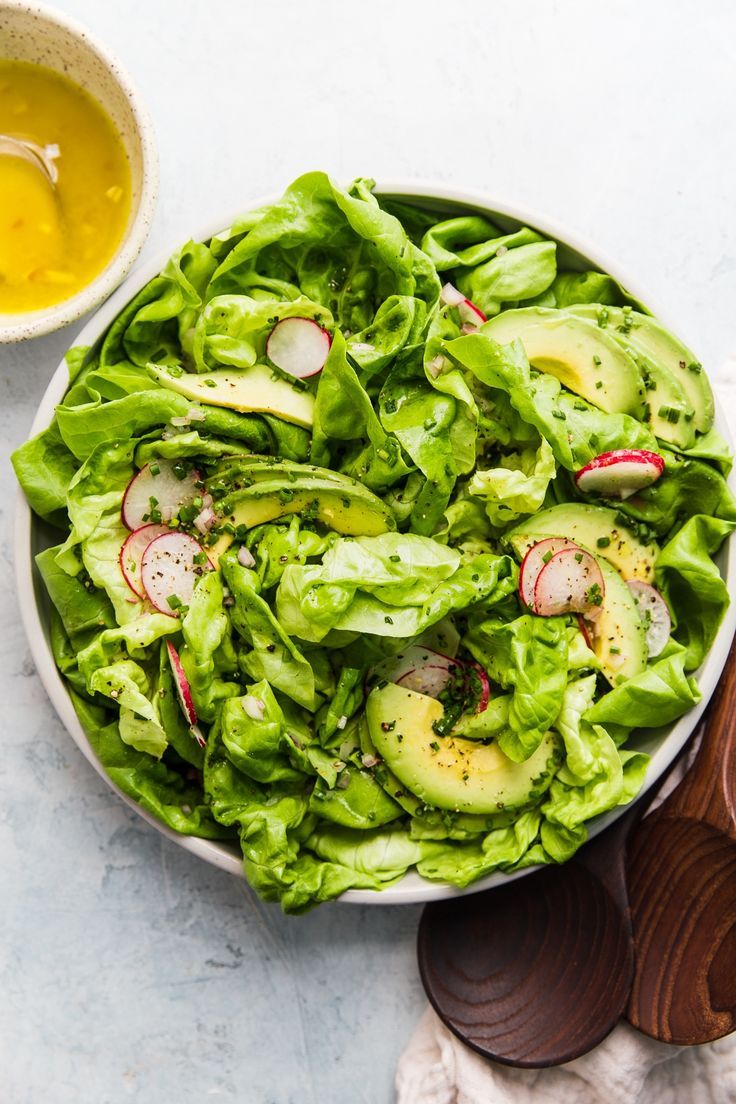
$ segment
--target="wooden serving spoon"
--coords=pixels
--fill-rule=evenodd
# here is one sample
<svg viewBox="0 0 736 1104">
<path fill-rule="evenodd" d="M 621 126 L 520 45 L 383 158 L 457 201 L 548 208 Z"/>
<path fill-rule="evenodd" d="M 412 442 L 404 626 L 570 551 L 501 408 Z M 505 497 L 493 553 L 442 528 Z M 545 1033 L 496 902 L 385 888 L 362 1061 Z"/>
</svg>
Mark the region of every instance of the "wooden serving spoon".
<svg viewBox="0 0 736 1104">
<path fill-rule="evenodd" d="M 421 918 L 418 936 L 418 962 L 424 988 L 438 1015 L 459 1038 L 483 1055 L 509 1065 L 536 1068 L 561 1064 L 588 1052 L 611 1031 L 627 1006 L 633 975 L 633 945 L 624 867 L 625 845 L 629 833 L 652 799 L 647 795 L 563 867 L 547 868 L 488 892 L 426 906 Z"/>
<path fill-rule="evenodd" d="M 630 1023 L 648 1035 L 669 1043 L 687 1045 L 709 1042 L 736 1029 L 736 646 L 735 642 L 706 717 L 702 740 L 694 762 L 679 787 L 632 833 L 627 868 L 636 956 L 636 973 L 626 1015 Z"/>
</svg>

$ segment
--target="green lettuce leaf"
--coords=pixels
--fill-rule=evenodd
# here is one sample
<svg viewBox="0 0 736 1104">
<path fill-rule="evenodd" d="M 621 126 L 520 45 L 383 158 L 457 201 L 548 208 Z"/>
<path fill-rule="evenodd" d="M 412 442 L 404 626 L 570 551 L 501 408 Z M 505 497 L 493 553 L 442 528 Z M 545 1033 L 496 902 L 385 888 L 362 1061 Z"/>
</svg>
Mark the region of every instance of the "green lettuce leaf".
<svg viewBox="0 0 736 1104">
<path fill-rule="evenodd" d="M 508 728 L 498 736 L 499 747 L 512 761 L 522 762 L 531 756 L 560 713 L 567 685 L 568 657 L 567 628 L 564 618 L 540 618 L 525 614 L 508 623 L 494 617 L 476 621 L 462 641 L 474 657 L 487 671 L 493 681 L 512 691 L 508 714 Z"/>
<path fill-rule="evenodd" d="M 538 449 L 505 454 L 499 457 L 499 465 L 488 469 L 476 469 L 468 483 L 468 491 L 485 502 L 488 518 L 495 527 L 501 528 L 525 515 L 533 514 L 542 507 L 550 481 L 555 477 L 556 467 L 553 452 L 546 439 L 542 438 Z"/>
<path fill-rule="evenodd" d="M 258 576 L 240 564 L 234 551 L 228 551 L 220 560 L 221 569 L 235 604 L 229 612 L 234 628 L 252 649 L 240 659 L 242 668 L 254 681 L 266 680 L 274 687 L 290 697 L 297 704 L 312 712 L 317 710 L 322 700 L 316 690 L 314 674 L 311 666 L 278 622 L 269 605 L 257 592 Z"/>
<path fill-rule="evenodd" d="M 457 279 L 458 289 L 488 316 L 498 314 L 504 304 L 512 304 L 538 296 L 551 286 L 557 272 L 556 253 L 556 243 L 548 241 L 538 241 L 496 253 L 488 261 L 460 274 Z"/>
<path fill-rule="evenodd" d="M 335 466 L 348 475 L 359 480 L 372 491 L 381 491 L 405 477 L 411 469 L 404 463 L 397 438 L 386 432 L 352 366 L 348 363 L 344 338 L 338 330 L 335 335 L 324 367 L 319 378 L 314 414 L 311 456 L 313 463 L 325 467 Z"/>
<path fill-rule="evenodd" d="M 666 598 L 673 616 L 673 636 L 686 647 L 685 670 L 694 670 L 702 663 L 715 638 L 730 600 L 727 586 L 712 558 L 725 539 L 736 527 L 733 521 L 727 521 L 701 515 L 696 515 L 688 520 L 663 548 L 655 564 L 655 575 L 658 586 Z"/>
<path fill-rule="evenodd" d="M 78 462 L 62 439 L 55 419 L 48 428 L 19 447 L 11 457 L 16 476 L 33 511 L 43 518 L 59 526 L 66 522 L 67 491 L 78 467 Z"/>
<path fill-rule="evenodd" d="M 392 637 L 413 637 L 454 611 L 484 600 L 501 600 L 515 587 L 515 567 L 508 557 L 482 556 L 462 565 L 459 553 L 421 536 L 389 533 L 380 536 L 337 540 L 325 555 L 321 565 L 288 566 L 276 594 L 277 617 L 285 631 L 304 640 L 319 642 L 333 629 Z"/>
<path fill-rule="evenodd" d="M 590 705 L 585 713 L 585 718 L 590 722 L 605 725 L 622 725 L 639 728 L 658 728 L 676 720 L 694 706 L 702 697 L 694 679 L 686 677 L 685 670 L 688 654 L 685 648 L 676 647 L 665 657 L 651 662 L 647 669 L 606 694 L 595 703 Z"/>
<path fill-rule="evenodd" d="M 124 793 L 135 800 L 144 809 L 170 828 L 182 834 L 214 839 L 225 839 L 232 836 L 232 832 L 214 819 L 209 806 L 203 798 L 201 787 L 185 778 L 162 762 L 125 744 L 120 738 L 118 723 L 109 711 L 89 703 L 70 690 L 72 703 L 95 754 L 113 783 Z"/>
</svg>

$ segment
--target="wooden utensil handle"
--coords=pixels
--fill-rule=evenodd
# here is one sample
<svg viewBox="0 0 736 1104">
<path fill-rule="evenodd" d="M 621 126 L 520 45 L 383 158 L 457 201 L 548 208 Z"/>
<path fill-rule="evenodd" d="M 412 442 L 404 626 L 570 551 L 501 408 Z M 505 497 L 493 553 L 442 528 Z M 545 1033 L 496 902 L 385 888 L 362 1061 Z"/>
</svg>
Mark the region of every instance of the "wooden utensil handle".
<svg viewBox="0 0 736 1104">
<path fill-rule="evenodd" d="M 734 640 L 725 666 L 706 714 L 701 744 L 695 759 L 684 780 L 653 815 L 659 817 L 683 817 L 701 820 L 736 839 L 736 642 Z"/>
</svg>

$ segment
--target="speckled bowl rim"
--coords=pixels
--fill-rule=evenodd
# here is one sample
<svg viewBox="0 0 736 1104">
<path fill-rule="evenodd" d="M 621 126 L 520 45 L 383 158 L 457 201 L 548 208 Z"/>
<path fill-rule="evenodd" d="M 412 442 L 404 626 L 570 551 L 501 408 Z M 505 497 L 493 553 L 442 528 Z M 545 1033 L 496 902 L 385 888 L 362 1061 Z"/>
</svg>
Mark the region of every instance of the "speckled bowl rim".
<svg viewBox="0 0 736 1104">
<path fill-rule="evenodd" d="M 89 284 L 69 299 L 48 308 L 16 315 L 2 315 L 4 319 L 17 317 L 17 321 L 0 323 L 0 345 L 36 338 L 60 329 L 78 319 L 104 301 L 121 283 L 130 271 L 148 236 L 155 211 L 159 185 L 159 165 L 153 125 L 140 93 L 130 76 L 112 51 L 76 20 L 57 10 L 43 4 L 27 3 L 22 0 L 0 0 L 0 18 L 4 11 L 18 11 L 37 16 L 68 31 L 87 46 L 97 56 L 114 78 L 128 100 L 141 145 L 141 189 L 137 212 L 117 251 L 99 275 Z"/>
<path fill-rule="evenodd" d="M 112 789 L 156 830 L 191 853 L 243 879 L 240 854 L 229 845 L 174 833 L 115 786 L 97 759 L 79 722 L 49 646 L 40 600 L 42 588 L 32 557 L 34 517 L 20 489 L 17 496 L 14 551 L 17 586 L 22 618 L 36 668 L 56 712 L 86 758 Z M 574 251 L 592 267 L 609 273 L 671 329 L 675 327 L 618 264 L 579 236 L 539 213 L 482 192 L 464 190 L 425 180 L 379 181 L 375 190 L 380 196 L 454 204 L 491 216 L 501 216 L 532 227 Z M 736 603 L 731 603 L 707 659 L 696 674 L 703 695 L 700 703 L 680 720 L 666 728 L 660 744 L 650 760 L 641 793 L 648 791 L 678 754 L 698 724 L 724 667 L 736 626 Z M 485 877 L 464 889 L 425 880 L 413 870 L 395 884 L 381 890 L 348 890 L 339 900 L 351 904 L 388 905 L 421 903 L 460 896 L 501 886 L 538 868 L 532 868 L 510 875 L 498 872 Z M 89 322 L 77 339 L 79 345 L 94 345 L 120 311 L 146 283 L 160 272 L 170 255 L 171 249 L 158 255 L 129 278 Z M 31 436 L 47 428 L 68 386 L 68 372 L 63 360 L 53 376 L 33 421 Z M 219 218 L 193 238 L 205 241 L 233 223 L 238 215 L 274 202 L 280 195 L 271 195 L 249 202 L 231 218 Z M 728 540 L 719 555 L 720 567 L 731 595 L 736 594 L 736 550 Z M 589 822 L 590 836 L 595 836 L 624 813 L 625 805 Z M 733 440 L 721 406 L 716 398 L 716 424 L 733 449 Z"/>
</svg>

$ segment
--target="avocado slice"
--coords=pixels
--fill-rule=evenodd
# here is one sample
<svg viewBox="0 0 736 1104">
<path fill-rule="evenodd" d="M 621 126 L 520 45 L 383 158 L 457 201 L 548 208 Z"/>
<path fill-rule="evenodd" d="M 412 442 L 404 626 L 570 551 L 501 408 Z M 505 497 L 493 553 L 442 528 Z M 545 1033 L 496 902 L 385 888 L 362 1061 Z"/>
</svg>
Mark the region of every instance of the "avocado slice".
<svg viewBox="0 0 736 1104">
<path fill-rule="evenodd" d="M 487 744 L 454 736 L 438 737 L 431 726 L 442 716 L 445 707 L 438 701 L 390 682 L 371 690 L 366 702 L 366 717 L 371 740 L 391 771 L 412 793 L 426 804 L 453 811 L 481 814 L 523 806 L 537 799 L 549 786 L 559 763 L 556 736 L 548 732 L 533 755 L 523 763 L 516 763 L 507 758 L 495 742 Z"/>
<path fill-rule="evenodd" d="M 505 538 L 520 560 L 533 543 L 550 536 L 563 536 L 592 550 L 595 554 L 609 562 L 619 572 L 623 579 L 637 579 L 651 583 L 654 577 L 654 566 L 659 550 L 656 544 L 642 542 L 634 531 L 621 523 L 619 516 L 615 510 L 595 505 L 571 502 L 544 509 L 510 531 Z"/>
<path fill-rule="evenodd" d="M 284 486 L 297 485 L 300 479 L 307 477 L 318 478 L 351 491 L 356 488 L 364 490 L 363 485 L 342 473 L 310 464 L 287 460 L 280 457 L 257 454 L 237 454 L 224 457 L 214 469 L 208 481 L 210 488 L 218 483 L 232 489 L 239 489 L 257 482 L 272 480 L 283 480 Z"/>
<path fill-rule="evenodd" d="M 387 794 L 392 798 L 408 813 L 412 816 L 421 816 L 424 810 L 424 802 L 408 790 L 380 759 L 378 752 L 372 740 L 364 711 L 359 716 L 359 725 L 358 730 L 361 749 L 364 755 L 376 760 L 377 764 L 374 769 L 376 779 Z"/>
<path fill-rule="evenodd" d="M 305 514 L 340 534 L 354 536 L 375 536 L 395 529 L 396 525 L 393 513 L 377 497 L 356 481 L 343 477 L 339 483 L 316 476 L 301 476 L 294 478 L 277 478 L 256 481 L 250 485 L 236 490 L 215 504 L 220 524 L 228 523 L 235 527 L 243 525 L 249 529 L 288 515 Z M 225 532 L 207 552 L 214 564 L 234 540 L 233 535 Z"/>
<path fill-rule="evenodd" d="M 688 413 L 692 413 L 692 424 L 699 433 L 706 433 L 712 427 L 714 419 L 714 401 L 711 386 L 701 364 L 690 350 L 653 317 L 625 308 L 594 304 L 574 311 L 594 318 L 599 328 L 617 338 L 623 338 L 628 345 L 668 371 L 683 388 L 689 408 Z"/>
<path fill-rule="evenodd" d="M 593 650 L 600 662 L 602 672 L 611 685 L 615 686 L 641 673 L 646 667 L 648 657 L 645 628 L 630 590 L 616 570 L 602 558 L 598 557 L 605 584 L 605 593 L 600 614 L 594 624 L 592 642 Z"/>
<path fill-rule="evenodd" d="M 232 409 L 244 413 L 267 413 L 310 430 L 313 424 L 314 398 L 312 393 L 276 374 L 273 368 L 260 363 L 244 369 L 219 369 L 200 374 L 182 372 L 178 369 L 150 363 L 147 367 L 149 375 L 164 387 L 177 392 L 194 401 Z"/>
<path fill-rule="evenodd" d="M 516 339 L 521 340 L 531 365 L 538 370 L 555 376 L 566 388 L 608 413 L 625 413 L 641 418 L 644 412 L 645 391 L 640 373 L 635 361 L 614 338 L 592 322 L 552 308 L 531 307 L 505 311 L 483 325 L 483 332 L 500 344 L 507 344 Z"/>
<path fill-rule="evenodd" d="M 684 387 L 667 367 L 627 339 L 622 327 L 611 332 L 619 343 L 638 364 L 647 392 L 647 410 L 644 415 L 647 423 L 657 438 L 683 451 L 693 447 L 696 439 L 693 408 Z M 610 308 L 587 304 L 568 308 L 568 313 L 597 323 L 599 316 L 605 318 L 601 311 L 610 311 Z"/>
</svg>

